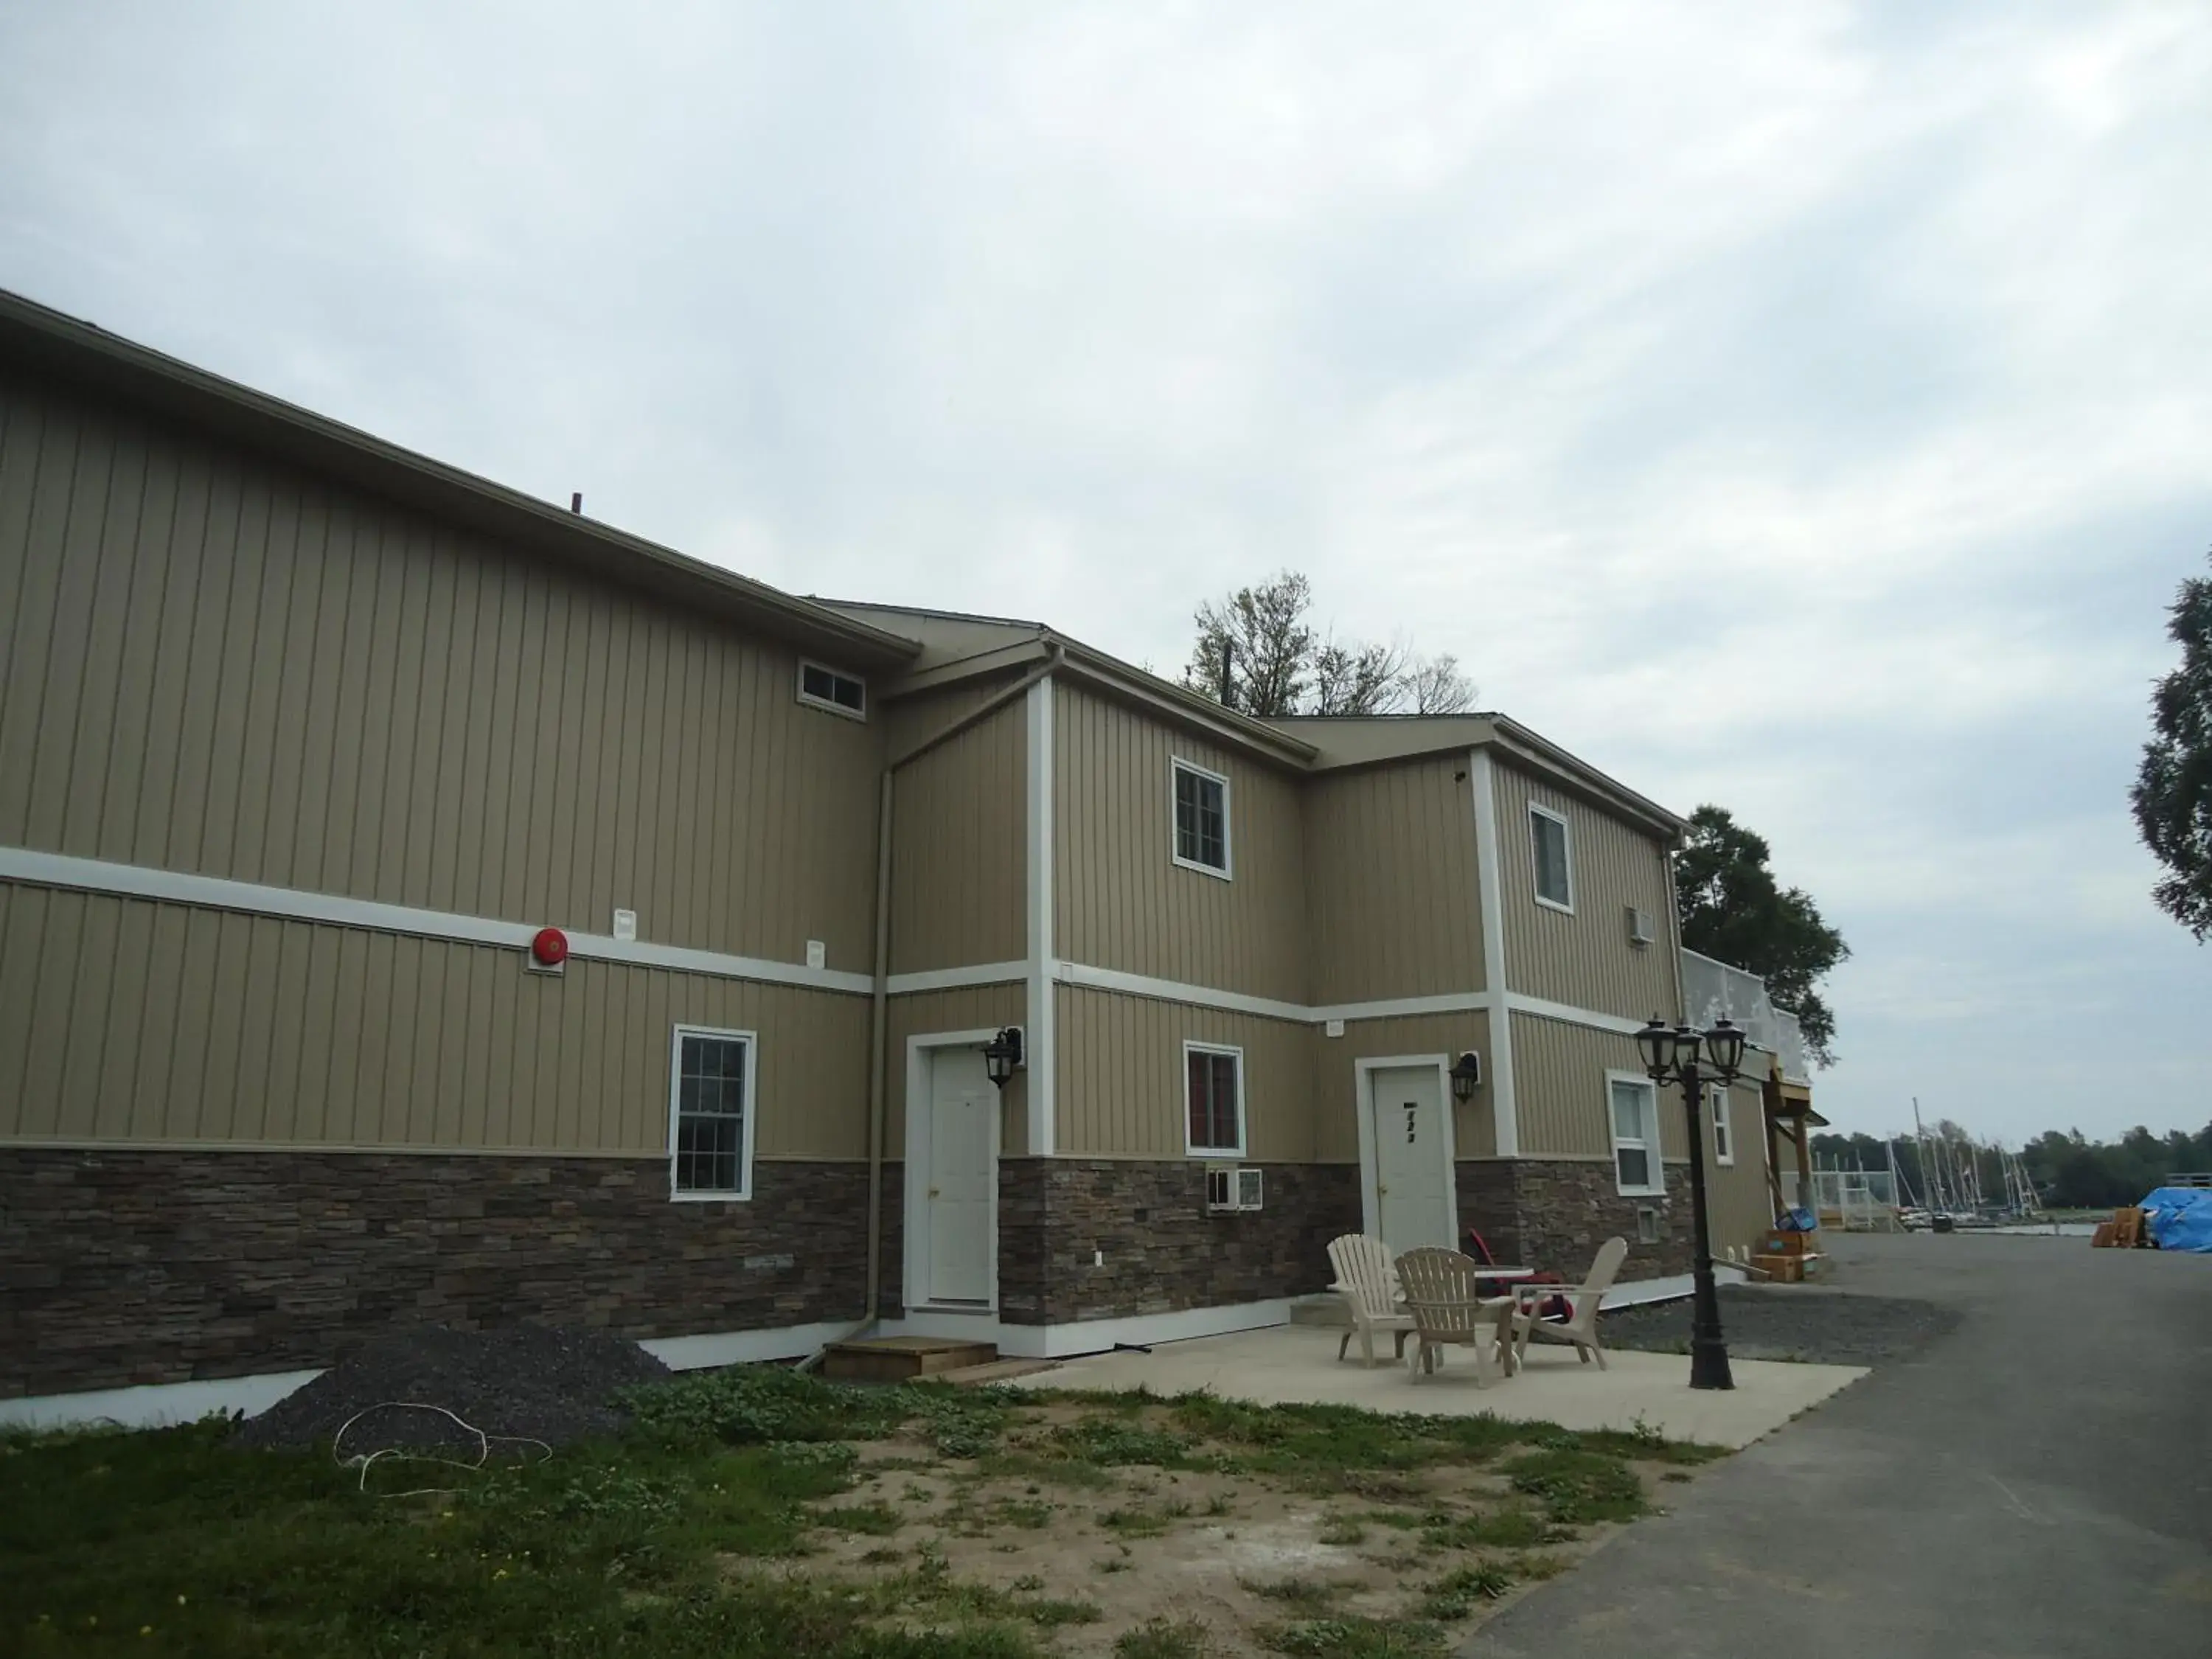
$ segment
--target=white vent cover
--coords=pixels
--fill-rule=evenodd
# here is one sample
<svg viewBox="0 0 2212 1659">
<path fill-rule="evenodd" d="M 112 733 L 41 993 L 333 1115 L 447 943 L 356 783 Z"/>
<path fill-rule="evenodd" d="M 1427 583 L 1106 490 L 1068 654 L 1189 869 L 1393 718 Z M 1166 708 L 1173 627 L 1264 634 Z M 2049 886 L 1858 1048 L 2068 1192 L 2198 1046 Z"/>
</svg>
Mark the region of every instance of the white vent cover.
<svg viewBox="0 0 2212 1659">
<path fill-rule="evenodd" d="M 1648 945 L 1654 942 L 1655 936 L 1653 918 L 1650 913 L 1637 907 L 1627 907 L 1626 918 L 1629 941 L 1633 945 L 1639 946 Z"/>
</svg>

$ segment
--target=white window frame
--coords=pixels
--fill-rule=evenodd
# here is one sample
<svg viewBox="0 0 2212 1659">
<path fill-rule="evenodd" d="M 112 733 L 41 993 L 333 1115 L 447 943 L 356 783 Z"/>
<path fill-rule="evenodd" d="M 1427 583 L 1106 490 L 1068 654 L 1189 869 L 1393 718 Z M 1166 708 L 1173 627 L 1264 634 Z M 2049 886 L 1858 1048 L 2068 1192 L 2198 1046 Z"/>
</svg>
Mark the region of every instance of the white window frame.
<svg viewBox="0 0 2212 1659">
<path fill-rule="evenodd" d="M 797 700 L 803 704 L 854 720 L 866 723 L 869 700 L 867 683 L 865 678 L 818 660 L 803 658 L 799 660 L 795 680 Z M 806 671 L 811 668 L 858 685 L 861 694 L 861 708 L 855 710 L 831 699 L 818 696 L 807 690 L 805 684 Z"/>
<path fill-rule="evenodd" d="M 757 1085 L 759 1041 L 755 1031 L 678 1024 L 672 1029 L 667 1139 L 669 1195 L 675 1202 L 746 1202 L 752 1199 L 754 1179 L 754 1152 L 759 1108 Z M 744 1104 L 741 1142 L 738 1188 L 721 1190 L 683 1190 L 678 1185 L 683 1043 L 687 1037 L 701 1037 L 744 1042 L 745 1057 L 743 1080 Z"/>
<path fill-rule="evenodd" d="M 1732 1086 L 1717 1084 L 1710 1091 L 1711 1132 L 1717 1164 L 1731 1168 L 1736 1162 L 1732 1115 Z"/>
<path fill-rule="evenodd" d="M 1531 835 L 1528 845 L 1531 863 L 1532 892 L 1538 904 L 1569 915 L 1575 914 L 1575 886 L 1573 836 L 1571 821 L 1564 812 L 1532 801 L 1528 806 Z M 1555 823 L 1560 827 L 1565 869 L 1567 898 L 1564 903 L 1547 896 L 1541 890 L 1541 871 L 1533 821 L 1540 817 Z"/>
<path fill-rule="evenodd" d="M 1606 1073 L 1603 1107 L 1617 1189 L 1622 1196 L 1665 1196 L 1665 1174 L 1656 1086 L 1649 1077 L 1637 1073 L 1608 1070 Z M 1613 1091 L 1616 1085 L 1631 1085 L 1641 1091 L 1645 1103 L 1644 1119 L 1649 1139 L 1625 1141 L 1619 1134 L 1613 1114 Z M 1640 1146 L 1647 1153 L 1651 1184 L 1633 1187 L 1622 1182 L 1619 1153 L 1625 1146 Z"/>
<path fill-rule="evenodd" d="M 1174 865 L 1224 880 L 1233 880 L 1233 819 L 1231 781 L 1228 776 L 1182 757 L 1171 757 L 1169 797 L 1170 856 Z M 1223 847 L 1224 863 L 1218 867 L 1182 856 L 1179 850 L 1179 836 L 1177 774 L 1186 772 L 1218 784 L 1222 793 Z"/>
<path fill-rule="evenodd" d="M 1249 1139 L 1245 1051 L 1241 1046 L 1187 1039 L 1182 1044 L 1176 1091 L 1182 1119 L 1186 1157 L 1196 1158 L 1244 1158 Z M 1228 1146 L 1201 1146 L 1190 1139 L 1189 1099 L 1188 1096 L 1189 1060 L 1194 1053 L 1232 1055 L 1236 1061 L 1236 1120 L 1237 1133 L 1236 1145 Z"/>
</svg>

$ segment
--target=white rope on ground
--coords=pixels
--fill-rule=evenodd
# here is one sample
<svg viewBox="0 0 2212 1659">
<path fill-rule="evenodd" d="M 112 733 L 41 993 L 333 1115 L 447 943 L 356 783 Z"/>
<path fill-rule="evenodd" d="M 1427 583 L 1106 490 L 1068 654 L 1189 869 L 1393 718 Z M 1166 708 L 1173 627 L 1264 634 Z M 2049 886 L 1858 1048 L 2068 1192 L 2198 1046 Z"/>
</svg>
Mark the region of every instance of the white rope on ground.
<svg viewBox="0 0 2212 1659">
<path fill-rule="evenodd" d="M 367 1476 L 372 1465 L 386 1458 L 438 1463 L 479 1473 L 489 1461 L 492 1443 L 526 1444 L 538 1447 L 544 1455 L 531 1462 L 548 1462 L 554 1454 L 550 1444 L 531 1437 L 490 1435 L 459 1417 L 457 1413 L 444 1407 L 420 1402 L 389 1401 L 358 1411 L 347 1419 L 332 1437 L 332 1455 L 339 1467 L 359 1468 L 359 1490 L 367 1493 Z M 441 1414 L 477 1441 L 478 1453 L 473 1462 L 389 1446 L 348 1456 L 339 1448 L 348 1431 L 362 1418 L 386 1409 L 423 1411 Z M 389 1498 L 453 1494 L 463 1489 L 456 1487 L 427 1487 L 375 1494 Z"/>
</svg>

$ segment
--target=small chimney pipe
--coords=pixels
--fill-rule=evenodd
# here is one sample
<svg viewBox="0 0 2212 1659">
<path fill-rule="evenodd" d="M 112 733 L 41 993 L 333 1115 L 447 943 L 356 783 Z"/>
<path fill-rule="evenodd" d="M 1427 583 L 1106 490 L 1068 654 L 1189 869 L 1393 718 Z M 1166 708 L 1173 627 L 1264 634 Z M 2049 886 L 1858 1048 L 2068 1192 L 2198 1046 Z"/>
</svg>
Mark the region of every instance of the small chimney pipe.
<svg viewBox="0 0 2212 1659">
<path fill-rule="evenodd" d="M 580 515 L 582 512 L 583 495 L 580 491 L 572 493 L 571 510 L 573 514 Z"/>
<path fill-rule="evenodd" d="M 1224 640 L 1222 647 L 1219 687 L 1219 701 L 1225 708 L 1235 708 L 1233 672 L 1234 647 L 1232 642 Z"/>
</svg>

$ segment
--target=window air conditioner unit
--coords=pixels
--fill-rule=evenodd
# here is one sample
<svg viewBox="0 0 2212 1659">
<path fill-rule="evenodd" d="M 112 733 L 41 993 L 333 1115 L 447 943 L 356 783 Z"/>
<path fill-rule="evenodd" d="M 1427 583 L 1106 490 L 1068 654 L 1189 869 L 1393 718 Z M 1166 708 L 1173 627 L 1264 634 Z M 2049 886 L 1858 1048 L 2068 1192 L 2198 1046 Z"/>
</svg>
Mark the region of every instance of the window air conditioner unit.
<svg viewBox="0 0 2212 1659">
<path fill-rule="evenodd" d="M 1260 1211 L 1263 1206 L 1264 1171 L 1259 1167 L 1212 1163 L 1206 1167 L 1206 1208 L 1209 1213 L 1230 1213 Z"/>
<path fill-rule="evenodd" d="M 1645 946 L 1653 943 L 1655 938 L 1653 917 L 1650 913 L 1635 907 L 1627 907 L 1626 916 L 1629 942 L 1635 946 Z"/>
</svg>

